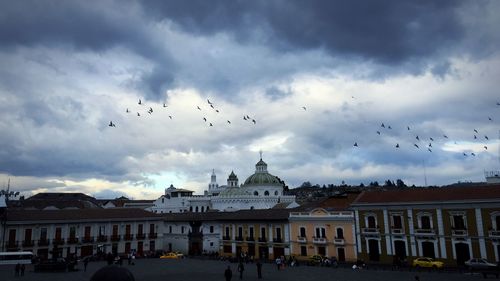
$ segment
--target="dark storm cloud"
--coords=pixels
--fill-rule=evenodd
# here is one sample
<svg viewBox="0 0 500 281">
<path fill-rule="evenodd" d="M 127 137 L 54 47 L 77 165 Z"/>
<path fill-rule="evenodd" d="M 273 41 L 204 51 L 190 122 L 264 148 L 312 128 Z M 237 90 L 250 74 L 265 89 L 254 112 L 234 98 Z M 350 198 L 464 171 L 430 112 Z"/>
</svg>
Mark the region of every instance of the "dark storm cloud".
<svg viewBox="0 0 500 281">
<path fill-rule="evenodd" d="M 324 1 L 320 0 L 306 1 L 207 1 L 194 0 L 190 1 L 147 1 L 143 3 L 151 13 L 158 17 L 163 17 L 173 20 L 188 32 L 203 33 L 214 33 L 224 31 L 231 33 L 241 41 L 258 40 L 284 51 L 290 51 L 304 49 L 323 49 L 332 55 L 353 56 L 383 64 L 398 65 L 415 58 L 425 58 L 449 49 L 464 36 L 464 30 L 457 13 L 462 1 Z M 264 31 L 268 37 L 262 37 L 258 30 Z"/>
<path fill-rule="evenodd" d="M 161 95 L 173 78 L 174 64 L 169 53 L 155 43 L 150 36 L 147 22 L 142 21 L 140 13 L 130 8 L 133 3 L 116 3 L 105 1 L 89 5 L 85 2 L 69 1 L 25 1 L 15 2 L 3 2 L 0 8 L 0 49 L 11 50 L 19 46 L 28 47 L 45 46 L 51 48 L 73 49 L 79 51 L 85 51 L 102 52 L 115 47 L 124 47 L 158 65 L 153 66 L 153 73 L 143 73 L 143 78 L 139 86 L 149 98 L 156 98 Z"/>
</svg>

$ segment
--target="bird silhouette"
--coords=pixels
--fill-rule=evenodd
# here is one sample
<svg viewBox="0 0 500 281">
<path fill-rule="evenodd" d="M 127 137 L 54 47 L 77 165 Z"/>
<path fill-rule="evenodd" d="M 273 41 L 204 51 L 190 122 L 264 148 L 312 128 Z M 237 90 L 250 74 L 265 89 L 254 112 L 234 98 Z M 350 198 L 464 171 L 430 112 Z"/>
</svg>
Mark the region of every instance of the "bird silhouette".
<svg viewBox="0 0 500 281">
<path fill-rule="evenodd" d="M 383 124 L 382 122 L 381 127 L 385 128 L 384 122 Z"/>
<path fill-rule="evenodd" d="M 210 104 L 212 104 L 209 100 L 208 98 L 207 100 L 208 104 L 212 105 Z"/>
<path fill-rule="evenodd" d="M 207 119 L 204 117 L 203 118 L 203 119 L 206 123 Z"/>
<path fill-rule="evenodd" d="M 172 119 L 172 116 L 171 115 L 167 116 L 171 119 Z"/>
<path fill-rule="evenodd" d="M 210 104 L 210 107 L 213 108 L 214 108 L 213 104 Z"/>
<path fill-rule="evenodd" d="M 211 124 L 210 122 L 209 126 L 213 126 L 212 122 Z"/>
<path fill-rule="evenodd" d="M 381 134 L 380 131 L 376 131 L 376 132 L 379 136 Z"/>
<path fill-rule="evenodd" d="M 110 122 L 108 126 L 111 127 L 116 127 L 114 123 L 111 121 Z"/>
<path fill-rule="evenodd" d="M 227 119 L 228 124 L 230 124 L 232 123 L 228 120 Z"/>
<path fill-rule="evenodd" d="M 218 109 L 214 110 L 218 113 L 219 113 L 219 110 Z"/>
<path fill-rule="evenodd" d="M 417 134 L 416 139 L 420 141 L 419 137 L 418 136 Z"/>
<path fill-rule="evenodd" d="M 392 129 L 392 128 L 389 124 L 388 129 Z"/>
<path fill-rule="evenodd" d="M 486 146 L 484 146 L 484 149 L 487 150 L 489 148 Z"/>
<path fill-rule="evenodd" d="M 163 106 L 165 108 L 168 106 L 164 103 Z"/>
<path fill-rule="evenodd" d="M 126 113 L 129 113 L 130 112 L 128 108 L 126 109 Z"/>
<path fill-rule="evenodd" d="M 398 143 L 397 143 L 395 147 L 398 148 L 400 147 Z"/>
<path fill-rule="evenodd" d="M 471 153 L 472 156 L 476 156 L 475 153 Z"/>
<path fill-rule="evenodd" d="M 474 135 L 474 139 L 477 139 L 477 137 L 478 136 Z"/>
<path fill-rule="evenodd" d="M 484 135 L 486 136 L 484 136 L 486 140 L 489 140 L 488 136 Z"/>
<path fill-rule="evenodd" d="M 410 128 L 411 127 L 407 126 L 407 130 L 410 130 Z"/>
<path fill-rule="evenodd" d="M 474 131 L 475 133 L 479 133 L 478 132 L 475 128 Z"/>
<path fill-rule="evenodd" d="M 356 147 L 358 147 L 358 145 L 356 141 L 353 146 Z"/>
<path fill-rule="evenodd" d="M 307 110 L 305 106 L 301 107 L 306 111 Z"/>
<path fill-rule="evenodd" d="M 256 124 L 256 120 L 252 119 L 252 121 L 255 125 Z"/>
<path fill-rule="evenodd" d="M 420 147 L 416 144 L 413 145 L 417 148 L 418 148 Z"/>
<path fill-rule="evenodd" d="M 432 147 L 432 145 L 433 144 L 429 143 L 428 147 Z"/>
<path fill-rule="evenodd" d="M 152 114 L 153 112 L 153 110 L 150 106 L 150 110 L 149 108 L 148 113 Z"/>
<path fill-rule="evenodd" d="M 447 135 L 443 135 L 444 138 L 448 139 L 448 136 Z"/>
<path fill-rule="evenodd" d="M 430 139 L 431 141 L 435 141 L 434 140 L 431 136 Z"/>
<path fill-rule="evenodd" d="M 433 152 L 432 151 L 429 147 L 428 150 L 429 152 Z"/>
<path fill-rule="evenodd" d="M 487 118 L 489 119 L 487 120 L 492 121 L 492 118 L 490 117 Z"/>
<path fill-rule="evenodd" d="M 465 156 L 467 156 L 467 154 L 465 153 L 462 154 Z"/>
<path fill-rule="evenodd" d="M 142 103 L 141 99 L 139 99 L 138 104 L 141 105 Z"/>
<path fill-rule="evenodd" d="M 500 102 L 497 102 L 496 105 L 499 106 L 500 106 Z"/>
<path fill-rule="evenodd" d="M 140 114 L 141 113 L 137 112 L 137 116 L 140 116 Z"/>
<path fill-rule="evenodd" d="M 244 116 L 243 119 L 246 120 L 247 120 L 246 116 Z"/>
<path fill-rule="evenodd" d="M 201 109 L 198 105 L 197 108 L 198 110 L 202 110 Z"/>
</svg>

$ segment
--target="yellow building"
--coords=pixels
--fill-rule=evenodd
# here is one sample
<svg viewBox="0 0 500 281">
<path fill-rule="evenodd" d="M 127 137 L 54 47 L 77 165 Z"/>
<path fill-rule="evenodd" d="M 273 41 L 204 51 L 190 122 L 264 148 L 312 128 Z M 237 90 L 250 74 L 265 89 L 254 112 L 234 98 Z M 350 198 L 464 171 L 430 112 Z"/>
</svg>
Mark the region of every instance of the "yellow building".
<svg viewBox="0 0 500 281">
<path fill-rule="evenodd" d="M 313 203 L 303 206 L 296 211 L 291 212 L 289 217 L 290 231 L 290 254 L 297 257 L 300 260 L 304 260 L 313 255 L 319 255 L 325 257 L 335 257 L 340 262 L 356 260 L 354 218 L 354 213 L 348 209 L 351 202 L 355 199 L 358 194 L 348 194 L 344 196 L 332 197 L 317 203 Z"/>
</svg>

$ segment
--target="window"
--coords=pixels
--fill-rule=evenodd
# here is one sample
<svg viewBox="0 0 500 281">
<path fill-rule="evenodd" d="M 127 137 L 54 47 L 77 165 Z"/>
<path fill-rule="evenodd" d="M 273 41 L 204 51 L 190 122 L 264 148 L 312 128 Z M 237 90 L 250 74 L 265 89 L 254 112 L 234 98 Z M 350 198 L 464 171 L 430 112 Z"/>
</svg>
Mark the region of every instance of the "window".
<svg viewBox="0 0 500 281">
<path fill-rule="evenodd" d="M 300 255 L 303 256 L 307 256 L 307 247 L 305 246 L 301 246 L 300 249 Z"/>
<path fill-rule="evenodd" d="M 156 233 L 155 230 L 155 224 L 150 224 L 150 228 L 149 233 L 151 234 L 155 234 Z"/>
<path fill-rule="evenodd" d="M 238 237 L 241 237 L 239 238 L 243 237 L 243 228 L 242 227 L 238 227 Z"/>
<path fill-rule="evenodd" d="M 225 228 L 225 234 L 226 232 L 225 236 L 227 237 L 230 237 L 230 228 L 228 227 Z"/>
<path fill-rule="evenodd" d="M 326 229 L 322 227 L 318 227 L 315 229 L 316 233 L 316 238 L 326 238 Z"/>
<path fill-rule="evenodd" d="M 300 237 L 306 237 L 306 228 L 304 227 L 300 227 Z"/>
<path fill-rule="evenodd" d="M 254 196 L 258 196 L 258 191 L 254 191 L 253 195 L 254 193 Z"/>
<path fill-rule="evenodd" d="M 279 194 L 278 190 L 277 192 L 276 190 L 274 193 L 275 196 L 278 196 Z"/>
<path fill-rule="evenodd" d="M 47 228 L 41 228 L 40 231 L 40 240 L 41 240 L 45 241 L 47 238 Z"/>
<path fill-rule="evenodd" d="M 269 191 L 266 190 L 264 193 L 265 196 L 269 196 Z"/>
<path fill-rule="evenodd" d="M 105 230 L 105 226 L 104 225 L 100 225 L 102 226 L 99 226 L 99 236 L 104 236 L 106 232 Z"/>
<path fill-rule="evenodd" d="M 344 239 L 343 230 L 342 228 L 338 227 L 336 230 L 336 238 L 339 239 Z"/>
<path fill-rule="evenodd" d="M 172 226 L 169 226 L 169 233 L 172 233 Z"/>
<path fill-rule="evenodd" d="M 279 228 L 276 228 L 276 238 L 281 239 L 281 228 L 277 227 Z"/>
<path fill-rule="evenodd" d="M 423 215 L 420 217 L 421 229 L 432 229 L 431 220 L 430 221 L 430 216 L 426 215 Z"/>
<path fill-rule="evenodd" d="M 460 215 L 454 215 L 453 218 L 453 227 L 458 230 L 462 230 L 466 229 L 465 224 L 464 216 Z"/>
<path fill-rule="evenodd" d="M 199 210 L 197 205 L 195 208 L 195 212 L 198 212 Z"/>
<path fill-rule="evenodd" d="M 193 207 L 191 206 L 190 205 L 189 211 L 192 212 L 193 211 Z"/>
<path fill-rule="evenodd" d="M 265 227 L 262 227 L 261 230 L 261 236 L 260 237 L 265 239 L 266 235 L 266 231 Z"/>
<path fill-rule="evenodd" d="M 252 238 L 254 237 L 254 228 L 253 227 L 249 227 L 249 237 Z"/>
<path fill-rule="evenodd" d="M 393 228 L 396 229 L 400 229 L 404 228 L 402 226 L 402 220 L 400 215 L 394 215 L 393 217 L 392 215 L 393 224 Z"/>
<path fill-rule="evenodd" d="M 375 216 L 371 215 L 367 217 L 367 227 L 370 228 L 376 228 L 376 221 Z"/>
<path fill-rule="evenodd" d="M 69 230 L 69 238 L 74 239 L 76 236 L 76 228 L 75 226 L 71 226 Z"/>
<path fill-rule="evenodd" d="M 138 230 L 137 233 L 139 234 L 143 234 L 143 224 L 139 224 L 138 226 Z"/>
<path fill-rule="evenodd" d="M 201 212 L 204 212 L 204 206 L 201 207 Z"/>
<path fill-rule="evenodd" d="M 162 198 L 162 205 L 164 202 L 164 198 Z"/>
<path fill-rule="evenodd" d="M 181 233 L 183 234 L 185 230 L 185 228 L 183 225 L 181 228 Z"/>
<path fill-rule="evenodd" d="M 210 242 L 210 246 L 212 247 L 213 246 L 213 242 Z"/>
<path fill-rule="evenodd" d="M 210 233 L 213 233 L 214 231 L 214 226 L 210 226 Z"/>
</svg>

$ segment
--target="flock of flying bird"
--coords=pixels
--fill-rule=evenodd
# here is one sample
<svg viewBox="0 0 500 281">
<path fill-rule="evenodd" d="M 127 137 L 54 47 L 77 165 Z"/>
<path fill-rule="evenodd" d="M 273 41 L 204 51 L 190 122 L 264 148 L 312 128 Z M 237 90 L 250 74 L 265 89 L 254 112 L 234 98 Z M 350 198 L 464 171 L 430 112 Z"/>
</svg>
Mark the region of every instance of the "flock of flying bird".
<svg viewBox="0 0 500 281">
<path fill-rule="evenodd" d="M 429 137 L 429 142 L 423 143 L 425 139 L 421 139 L 418 135 L 414 135 L 416 142 L 413 143 L 413 146 L 417 149 L 426 147 L 428 152 L 433 152 L 434 145 L 432 144 L 436 141 L 433 137 Z M 376 135 L 382 135 L 383 129 L 388 131 L 392 130 L 392 127 L 381 122 L 380 129 L 376 131 Z M 243 120 L 253 123 L 254 125 L 258 122 L 253 118 L 248 115 L 243 115 Z M 479 133 L 478 129 L 473 129 L 473 139 L 476 141 L 483 138 L 482 136 L 478 137 Z M 211 109 L 218 113 L 220 112 L 208 98 L 207 103 Z M 203 116 L 202 119 L 209 127 L 213 127 L 213 123 L 207 119 L 207 117 Z M 150 106 L 146 113 L 150 115 L 155 111 Z M 110 127 L 116 127 L 116 124 L 110 121 L 108 125 Z M 397 142 L 394 147 L 398 150 L 400 148 L 400 144 L 401 143 Z M 145 106 L 140 98 L 138 101 L 138 105 Z M 443 133 L 442 138 L 445 139 L 449 139 L 447 135 Z M 484 134 L 484 138 L 487 142 L 490 138 L 486 135 Z M 353 146 L 355 147 L 359 147 L 357 140 Z M 476 156 L 475 152 L 470 152 L 470 156 Z M 199 105 L 196 110 L 203 111 L 203 110 Z M 488 117 L 488 121 L 492 122 L 494 118 Z M 406 127 L 407 131 L 411 131 L 410 125 Z M 141 114 L 138 110 L 136 114 L 139 118 Z M 487 145 L 483 145 L 484 150 L 488 150 Z M 467 152 L 462 152 L 463 156 L 468 156 Z M 308 109 L 304 106 L 302 108 L 305 112 Z M 131 111 L 127 108 L 126 113 L 131 113 Z M 173 119 L 172 115 L 168 115 L 169 119 Z M 232 124 L 230 120 L 226 120 L 228 124 Z M 164 103 L 163 108 L 169 107 Z M 500 102 L 496 102 L 497 106 L 500 106 Z"/>
<path fill-rule="evenodd" d="M 252 118 L 248 115 L 243 115 L 243 120 L 251 122 L 255 125 L 258 122 L 253 118 Z M 215 108 L 214 103 L 213 103 L 208 99 L 207 98 L 207 103 L 212 110 L 217 113 L 221 112 L 220 111 L 219 109 Z M 206 118 L 208 117 L 203 116 L 202 119 L 205 123 L 207 123 L 209 127 L 213 127 L 213 123 Z M 154 111 L 152 107 L 149 107 L 149 108 L 146 112 L 151 115 L 152 115 Z M 111 121 L 110 121 L 108 125 L 110 127 L 116 127 L 116 124 Z M 140 105 L 144 106 L 144 104 L 140 98 L 138 101 L 138 105 Z M 200 106 L 196 106 L 199 111 L 203 111 L 203 110 Z M 127 108 L 125 112 L 127 113 L 131 113 L 132 111 Z M 136 113 L 139 118 L 141 114 L 138 110 Z M 163 108 L 167 108 L 168 106 L 164 102 L 163 107 Z M 231 124 L 231 120 L 226 120 L 227 124 Z M 173 119 L 172 115 L 168 115 L 168 116 L 171 120 Z"/>
</svg>

